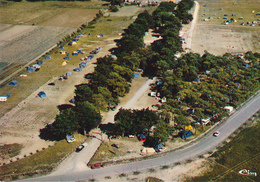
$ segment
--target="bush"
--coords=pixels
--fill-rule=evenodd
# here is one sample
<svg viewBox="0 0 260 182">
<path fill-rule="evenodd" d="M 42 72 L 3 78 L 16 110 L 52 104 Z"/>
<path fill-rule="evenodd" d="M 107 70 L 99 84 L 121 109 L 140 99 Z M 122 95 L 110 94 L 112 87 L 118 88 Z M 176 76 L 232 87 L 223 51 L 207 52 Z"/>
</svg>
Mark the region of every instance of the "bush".
<svg viewBox="0 0 260 182">
<path fill-rule="evenodd" d="M 116 6 L 112 5 L 113 6 L 110 6 L 109 10 L 112 12 L 117 12 L 119 10 Z"/>
</svg>

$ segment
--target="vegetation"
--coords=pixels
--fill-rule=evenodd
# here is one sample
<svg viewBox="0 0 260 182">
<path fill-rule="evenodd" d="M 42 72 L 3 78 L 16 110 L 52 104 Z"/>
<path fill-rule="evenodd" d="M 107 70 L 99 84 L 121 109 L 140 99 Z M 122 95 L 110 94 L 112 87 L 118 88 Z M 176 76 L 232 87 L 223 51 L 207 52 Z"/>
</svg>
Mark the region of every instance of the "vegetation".
<svg viewBox="0 0 260 182">
<path fill-rule="evenodd" d="M 8 159 L 18 155 L 20 152 L 23 146 L 20 144 L 15 143 L 13 144 L 7 144 L 0 146 L 0 157 L 3 159 Z"/>
<path fill-rule="evenodd" d="M 259 131 L 260 127 L 259 118 L 258 122 L 252 126 L 241 131 L 239 135 L 236 136 L 232 141 L 228 143 L 212 155 L 214 162 L 210 170 L 205 172 L 202 176 L 193 178 L 187 181 L 259 181 L 259 176 L 243 176 L 237 172 L 243 169 L 247 169 L 251 172 L 257 172 L 260 167 L 259 161 L 260 163 L 260 155 L 259 157 L 260 149 L 260 144 L 258 139 L 260 136 Z M 254 135 L 251 134 L 254 133 Z"/>
<path fill-rule="evenodd" d="M 0 172 L 1 180 L 6 181 L 11 181 L 19 178 L 23 178 L 31 176 L 37 174 L 47 173 L 51 171 L 57 164 L 59 162 L 70 153 L 74 151 L 77 146 L 82 143 L 85 139 L 85 137 L 81 135 L 77 134 L 75 134 L 76 141 L 72 143 L 67 143 L 67 141 L 66 140 L 62 140 L 55 143 L 56 144 L 38 152 L 33 151 L 31 155 L 24 158 L 20 159 L 17 161 L 0 167 Z"/>
</svg>

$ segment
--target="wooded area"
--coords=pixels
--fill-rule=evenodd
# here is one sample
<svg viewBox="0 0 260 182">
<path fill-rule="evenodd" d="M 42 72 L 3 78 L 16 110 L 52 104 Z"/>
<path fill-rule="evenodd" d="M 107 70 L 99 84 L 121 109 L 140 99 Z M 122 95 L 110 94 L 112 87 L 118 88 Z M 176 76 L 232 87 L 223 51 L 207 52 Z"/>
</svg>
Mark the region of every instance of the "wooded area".
<svg viewBox="0 0 260 182">
<path fill-rule="evenodd" d="M 161 98 L 165 97 L 168 101 L 159 108 L 160 114 L 154 112 L 148 109 L 139 110 L 127 110 L 121 109 L 115 117 L 116 133 L 123 136 L 127 134 L 138 134 L 145 133 L 149 135 L 151 127 L 155 126 L 153 136 L 156 141 L 167 141 L 168 137 L 173 129 L 169 124 L 170 120 L 174 120 L 175 124 L 182 129 L 186 126 L 199 123 L 203 126 L 202 120 L 210 118 L 213 123 L 220 120 L 226 113 L 223 107 L 227 105 L 236 107 L 244 101 L 258 89 L 260 76 L 259 69 L 259 62 L 260 54 L 249 52 L 245 54 L 243 58 L 237 55 L 226 54 L 222 56 L 216 56 L 212 55 L 207 52 L 202 56 L 195 53 L 191 53 L 183 54 L 178 60 L 175 56 L 177 52 L 183 52 L 182 43 L 179 36 L 179 32 L 183 24 L 189 23 L 192 19 L 192 15 L 187 12 L 195 3 L 191 0 L 184 0 L 177 4 L 170 2 L 162 2 L 151 16 L 147 11 L 140 13 L 135 21 L 125 29 L 121 39 L 115 40 L 118 46 L 111 50 L 111 54 L 97 59 L 97 65 L 93 74 L 88 84 L 77 85 L 75 92 L 75 105 L 57 115 L 55 122 L 44 129 L 42 129 L 41 133 L 47 132 L 51 139 L 62 139 L 66 134 L 80 130 L 89 131 L 99 125 L 101 121 L 100 111 L 105 111 L 110 108 L 116 106 L 119 102 L 119 98 L 127 94 L 133 78 L 133 73 L 140 69 L 144 70 L 143 76 L 157 76 L 161 82 L 151 89 L 160 94 Z M 162 38 L 154 42 L 149 47 L 144 44 L 143 38 L 148 29 L 153 29 L 155 33 L 159 34 Z M 189 108 L 193 112 L 188 112 Z"/>
</svg>

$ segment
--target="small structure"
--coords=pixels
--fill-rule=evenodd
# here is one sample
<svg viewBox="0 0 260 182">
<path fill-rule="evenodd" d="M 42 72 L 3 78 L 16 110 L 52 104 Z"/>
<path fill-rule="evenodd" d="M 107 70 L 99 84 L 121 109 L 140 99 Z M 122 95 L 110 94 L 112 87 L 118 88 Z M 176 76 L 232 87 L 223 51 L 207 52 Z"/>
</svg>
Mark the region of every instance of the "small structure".
<svg viewBox="0 0 260 182">
<path fill-rule="evenodd" d="M 230 114 L 233 110 L 233 107 L 231 106 L 226 106 L 223 108 L 227 111 L 226 112 Z"/>
<path fill-rule="evenodd" d="M 6 102 L 7 100 L 7 96 L 0 96 L 0 102 Z"/>
<path fill-rule="evenodd" d="M 41 91 L 38 93 L 38 96 L 41 98 L 43 98 L 47 96 L 45 92 Z"/>
<path fill-rule="evenodd" d="M 156 96 L 156 92 L 155 91 L 151 91 L 150 95 L 151 97 L 155 97 Z"/>
<path fill-rule="evenodd" d="M 70 143 L 76 141 L 74 135 L 70 134 L 67 134 L 66 137 L 68 143 Z"/>
<path fill-rule="evenodd" d="M 64 47 L 64 45 L 62 45 L 61 44 L 60 49 L 63 49 Z"/>
<path fill-rule="evenodd" d="M 161 99 L 161 103 L 165 103 L 167 101 L 166 97 L 164 97 Z"/>
<path fill-rule="evenodd" d="M 153 148 L 144 148 L 141 150 L 141 154 L 150 154 L 155 153 L 155 149 Z"/>
<path fill-rule="evenodd" d="M 223 10 L 223 8 L 219 8 L 219 10 Z"/>
<path fill-rule="evenodd" d="M 199 122 L 203 125 L 207 125 L 210 121 L 210 118 L 205 119 L 201 118 L 197 120 L 199 121 L 197 122 Z"/>
</svg>

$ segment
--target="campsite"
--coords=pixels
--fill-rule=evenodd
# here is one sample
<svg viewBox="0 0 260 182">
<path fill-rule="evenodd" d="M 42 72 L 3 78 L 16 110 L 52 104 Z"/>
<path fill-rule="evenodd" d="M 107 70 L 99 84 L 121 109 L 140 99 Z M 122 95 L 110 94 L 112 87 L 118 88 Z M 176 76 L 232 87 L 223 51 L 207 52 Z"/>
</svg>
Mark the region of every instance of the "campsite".
<svg viewBox="0 0 260 182">
<path fill-rule="evenodd" d="M 108 17 L 113 21 L 107 21 L 107 17 L 101 18 L 95 26 L 95 29 L 90 29 L 74 45 L 64 45 L 64 48 L 57 47 L 52 51 L 37 60 L 37 64 L 41 66 L 38 72 L 32 71 L 28 73 L 28 69 L 24 69 L 20 74 L 28 77 L 18 75 L 14 78 L 19 83 L 13 87 L 9 86 L 9 82 L 1 86 L 0 95 L 12 94 L 10 98 L 8 98 L 8 102 L 0 102 L 1 111 L 0 116 L 0 123 L 4 126 L 1 131 L 3 143 L 9 143 L 11 136 L 14 142 L 22 143 L 25 147 L 21 152 L 21 156 L 35 150 L 39 150 L 43 147 L 47 147 L 54 143 L 42 141 L 39 144 L 38 130 L 53 120 L 59 111 L 57 107 L 62 104 L 69 104 L 70 99 L 74 97 L 74 85 L 87 82 L 83 75 L 92 73 L 95 66 L 95 58 L 109 54 L 108 50 L 115 45 L 113 40 L 118 37 L 124 27 L 133 21 L 132 16 L 117 16 L 116 15 Z M 259 51 L 259 46 L 255 43 L 258 41 L 252 41 L 253 36 L 257 40 L 260 38 L 255 34 L 258 27 L 254 28 L 250 27 L 250 31 L 246 28 L 241 32 L 235 28 L 232 30 L 228 30 L 221 25 L 207 25 L 206 22 L 199 22 L 198 25 L 202 30 L 196 29 L 194 37 L 196 39 L 192 43 L 192 51 L 201 53 L 205 50 L 209 50 L 209 52 L 218 55 L 222 54 L 228 51 L 232 52 L 235 49 L 231 47 L 229 50 L 225 43 L 229 42 L 236 47 L 236 52 L 244 52 L 248 50 Z M 98 47 L 102 47 L 93 60 L 86 60 L 88 64 L 77 73 L 74 69 L 78 68 L 82 58 Z M 149 90 L 148 90 L 138 102 L 137 106 L 139 109 L 159 103 L 158 101 L 148 96 Z M 136 75 L 136 79 L 133 83 L 132 92 L 121 100 L 122 105 L 133 94 L 135 90 L 147 80 Z M 228 32 L 230 39 L 226 39 L 226 42 L 217 42 L 222 33 L 216 35 L 214 31 L 210 31 L 213 27 L 217 27 L 219 31 Z M 59 80 L 60 76 L 69 72 L 72 74 L 65 80 Z M 73 56 L 73 51 L 82 50 L 86 52 L 84 56 L 80 54 Z M 51 18 L 38 24 L 45 25 L 53 25 L 49 21 L 56 18 Z M 140 8 L 134 7 L 130 7 L 128 13 L 134 9 L 138 12 Z M 176 141 L 171 147 L 178 146 L 183 143 Z M 125 146 L 122 142 L 115 140 L 120 145 L 120 149 Z M 58 52 L 65 51 L 71 55 L 63 55 Z M 234 41 L 233 36 L 238 37 L 242 35 L 242 37 Z M 68 56 L 72 59 L 64 60 L 65 56 Z M 131 157 L 139 156 L 139 150 L 137 155 L 131 154 Z M 51 59 L 46 59 L 49 55 L 51 55 Z M 54 85 L 49 85 L 49 83 L 54 83 Z M 38 107 L 38 102 L 42 103 Z M 206 30 L 202 33 L 197 32 Z M 61 22 L 63 25 L 67 22 Z M 188 26 L 182 29 L 188 29 Z M 210 10 L 210 6 L 206 7 Z M 102 33 L 103 37 L 99 35 Z M 237 48 L 240 44 L 242 46 Z"/>
</svg>

